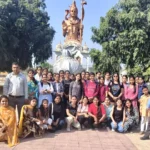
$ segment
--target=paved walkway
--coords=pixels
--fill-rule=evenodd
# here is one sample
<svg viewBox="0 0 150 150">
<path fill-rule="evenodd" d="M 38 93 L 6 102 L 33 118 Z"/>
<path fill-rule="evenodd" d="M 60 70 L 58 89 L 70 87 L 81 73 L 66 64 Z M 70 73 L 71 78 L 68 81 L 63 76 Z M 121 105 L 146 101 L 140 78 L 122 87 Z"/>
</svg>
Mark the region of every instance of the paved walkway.
<svg viewBox="0 0 150 150">
<path fill-rule="evenodd" d="M 29 138 L 22 140 L 20 144 L 15 147 L 11 148 L 8 148 L 6 144 L 1 142 L 0 145 L 0 150 L 49 150 L 98 150 L 138 150 L 135 146 L 134 144 L 139 145 L 136 143 L 139 143 L 139 138 L 133 135 L 120 134 L 115 132 L 100 130 L 101 131 L 95 130 L 96 131 L 88 130 L 80 131 L 72 130 L 71 132 L 61 131 L 54 133 L 49 133 L 45 134 L 43 138 L 36 139 L 34 138 Z M 145 141 L 147 142 L 145 143 L 150 145 L 150 141 Z M 141 149 L 142 150 L 150 150 L 150 149 Z M 148 146 L 144 147 L 148 148 Z M 135 140 L 132 139 L 135 138 Z"/>
</svg>

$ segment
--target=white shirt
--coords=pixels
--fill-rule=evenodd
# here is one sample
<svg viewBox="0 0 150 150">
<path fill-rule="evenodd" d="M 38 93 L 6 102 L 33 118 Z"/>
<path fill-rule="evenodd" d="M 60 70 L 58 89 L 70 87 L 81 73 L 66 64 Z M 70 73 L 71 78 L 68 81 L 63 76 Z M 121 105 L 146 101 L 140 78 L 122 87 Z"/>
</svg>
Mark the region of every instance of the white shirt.
<svg viewBox="0 0 150 150">
<path fill-rule="evenodd" d="M 110 80 L 105 80 L 104 85 L 108 86 L 110 82 Z"/>
<path fill-rule="evenodd" d="M 36 81 L 40 82 L 42 78 L 42 74 L 40 77 L 39 74 L 37 74 L 33 77 L 37 80 Z"/>
<path fill-rule="evenodd" d="M 24 74 L 20 73 L 17 75 L 16 76 L 13 72 L 9 74 L 6 77 L 5 82 L 3 88 L 3 94 L 9 96 L 7 95 L 18 96 L 25 96 L 25 99 L 29 98 L 28 97 L 28 89 L 27 80 Z"/>
<path fill-rule="evenodd" d="M 79 104 L 78 107 L 77 112 L 82 113 L 87 113 L 88 111 L 88 105 L 84 106 L 83 104 Z"/>
</svg>

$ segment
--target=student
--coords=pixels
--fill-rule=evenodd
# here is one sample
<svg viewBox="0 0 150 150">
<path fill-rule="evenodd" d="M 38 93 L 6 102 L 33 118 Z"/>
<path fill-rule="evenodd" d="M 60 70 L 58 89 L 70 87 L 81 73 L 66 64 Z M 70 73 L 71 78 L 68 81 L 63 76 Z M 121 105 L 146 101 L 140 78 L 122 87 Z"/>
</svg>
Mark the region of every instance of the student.
<svg viewBox="0 0 150 150">
<path fill-rule="evenodd" d="M 96 78 L 95 79 L 98 84 L 100 81 L 101 76 L 101 72 L 96 72 Z"/>
<path fill-rule="evenodd" d="M 71 102 L 67 107 L 66 111 L 67 117 L 66 116 L 67 129 L 68 133 L 71 129 L 71 125 L 72 126 L 78 129 L 79 130 L 81 130 L 81 128 L 80 124 L 77 119 L 77 97 L 76 96 L 72 96 L 71 101 Z"/>
<path fill-rule="evenodd" d="M 135 81 L 135 82 L 138 86 L 139 82 L 139 78 L 140 77 L 136 76 Z"/>
<path fill-rule="evenodd" d="M 28 95 L 29 99 L 30 97 L 34 97 L 38 98 L 38 82 L 35 80 L 34 75 L 34 71 L 31 69 L 29 69 L 28 72 L 28 77 L 27 81 L 28 87 Z"/>
<path fill-rule="evenodd" d="M 81 102 L 78 106 L 77 113 L 77 119 L 79 122 L 81 126 L 81 128 L 84 128 L 85 123 L 88 121 L 88 116 L 89 118 L 88 111 L 88 99 L 85 95 L 82 100 L 82 104 Z"/>
<path fill-rule="evenodd" d="M 48 100 L 47 99 L 43 99 L 42 102 L 42 103 L 39 109 L 39 118 L 41 122 L 40 124 L 41 128 L 45 129 L 49 130 L 47 129 L 52 129 L 52 123 L 53 121 L 50 115 L 49 115 Z"/>
<path fill-rule="evenodd" d="M 109 97 L 106 97 L 104 103 L 103 103 L 106 113 L 106 121 L 107 127 L 111 128 L 111 115 L 110 117 L 112 109 L 114 105 L 112 105 L 110 100 Z"/>
<path fill-rule="evenodd" d="M 137 107 L 135 108 L 139 107 L 137 106 L 138 98 L 137 100 L 138 92 L 138 85 L 136 85 L 134 76 L 130 76 L 129 79 L 129 84 L 128 85 L 124 85 L 124 94 L 125 100 L 128 99 L 130 99 L 132 102 L 133 107 Z"/>
<path fill-rule="evenodd" d="M 36 80 L 36 81 L 40 82 L 42 79 L 42 67 L 40 66 L 38 66 L 36 70 L 37 74 L 34 76 Z"/>
<path fill-rule="evenodd" d="M 108 86 L 104 85 L 104 77 L 100 77 L 99 90 L 99 92 L 98 93 L 100 102 L 103 103 L 105 101 L 105 97 L 109 96 L 108 95 Z"/>
<path fill-rule="evenodd" d="M 88 113 L 89 115 L 89 119 L 88 117 L 90 128 L 93 129 L 98 128 L 104 121 L 106 117 L 106 112 L 104 107 L 101 103 L 100 107 L 98 104 L 99 103 L 99 99 L 96 97 L 93 98 L 93 103 L 89 105 Z"/>
<path fill-rule="evenodd" d="M 144 92 L 142 92 L 143 94 L 140 99 L 139 101 L 140 105 L 140 109 L 141 121 L 141 130 L 140 134 L 144 134 L 144 131 L 145 133 L 148 129 L 148 125 L 150 118 L 149 120 L 150 116 L 150 113 L 147 113 L 147 106 L 148 100 L 150 97 L 149 92 L 148 94 L 148 89 L 145 85 L 145 88 L 144 86 L 142 91 Z"/>
<path fill-rule="evenodd" d="M 49 105 L 49 117 L 50 115 L 53 120 L 53 127 L 57 130 L 58 130 L 62 129 L 65 123 L 65 110 L 63 102 L 62 104 L 62 99 L 60 95 L 57 95 L 54 100 L 54 102 Z"/>
<path fill-rule="evenodd" d="M 121 132 L 123 132 L 123 105 L 121 100 L 119 99 L 117 99 L 116 102 L 116 104 L 113 108 L 111 114 L 111 118 L 112 122 L 111 123 L 112 131 L 118 130 L 116 131 Z"/>
<path fill-rule="evenodd" d="M 73 82 L 75 80 L 75 76 L 76 75 L 72 74 L 71 73 L 70 78 Z"/>
<path fill-rule="evenodd" d="M 150 127 L 149 130 L 146 131 L 143 137 L 139 138 L 142 140 L 146 140 L 150 139 Z M 150 100 L 149 98 L 147 105 L 147 113 L 149 113 L 150 115 Z"/>
<path fill-rule="evenodd" d="M 85 72 L 85 81 L 88 81 L 90 77 L 90 73 L 88 72 L 89 71 Z"/>
<path fill-rule="evenodd" d="M 0 126 L 1 124 L 0 131 L 0 141 L 2 142 L 7 141 L 9 147 L 10 147 L 14 146 L 18 144 L 18 140 L 17 125 L 17 120 L 14 108 L 13 109 L 10 105 L 9 107 L 9 99 L 8 97 L 3 95 L 3 96 L 0 97 Z"/>
<path fill-rule="evenodd" d="M 59 71 L 60 81 L 61 83 L 64 79 L 64 72 L 65 71 L 61 70 Z"/>
<path fill-rule="evenodd" d="M 105 79 L 104 83 L 107 87 L 108 86 L 111 80 L 110 78 L 111 76 L 109 72 L 106 72 L 105 75 Z"/>
<path fill-rule="evenodd" d="M 129 83 L 126 81 L 128 80 L 128 76 L 127 75 L 123 75 L 122 78 L 122 82 L 123 86 Z"/>
<path fill-rule="evenodd" d="M 81 74 L 81 78 L 83 84 L 85 81 L 85 75 L 86 75 L 85 71 L 82 71 Z"/>
<path fill-rule="evenodd" d="M 52 84 L 47 81 L 47 75 L 42 75 L 42 81 L 38 83 L 39 95 L 39 99 L 38 106 L 39 108 L 41 104 L 43 99 L 47 99 L 49 102 L 50 104 L 52 102 L 53 98 L 52 99 L 52 94 L 54 90 Z"/>
<path fill-rule="evenodd" d="M 138 101 L 140 99 L 143 94 L 143 87 L 147 86 L 146 85 L 144 79 L 144 77 L 143 76 L 139 76 L 138 80 L 139 78 L 138 83 Z"/>
<path fill-rule="evenodd" d="M 53 95 L 55 99 L 56 95 L 61 95 L 59 96 L 63 97 L 64 91 L 63 83 L 59 81 L 61 80 L 60 79 L 59 74 L 56 74 L 55 77 L 55 81 L 53 83 L 53 90 L 54 88 Z"/>
<path fill-rule="evenodd" d="M 42 75 L 48 75 L 48 68 L 44 68 L 42 72 Z"/>
<path fill-rule="evenodd" d="M 69 71 L 65 71 L 65 77 L 62 83 L 63 83 L 64 91 L 63 102 L 66 109 L 67 106 L 68 101 L 69 103 L 69 90 L 70 84 L 72 81 L 70 78 L 70 72 Z"/>
<path fill-rule="evenodd" d="M 90 73 L 90 80 L 85 82 L 84 84 L 84 88 L 85 92 L 84 90 L 85 96 L 87 96 L 89 100 L 89 103 L 92 103 L 93 102 L 93 98 L 97 96 L 98 96 L 99 88 L 98 84 L 95 82 L 95 74 L 94 73 Z"/>
<path fill-rule="evenodd" d="M 114 73 L 113 78 L 113 80 L 109 83 L 108 87 L 109 85 L 109 92 L 108 93 L 110 97 L 112 102 L 116 102 L 116 100 L 121 98 L 123 93 L 123 87 L 120 83 L 119 78 L 119 74 L 118 73 Z"/>
<path fill-rule="evenodd" d="M 77 98 L 77 100 L 78 102 L 82 100 L 83 92 L 83 86 L 81 80 L 81 75 L 82 74 L 78 73 L 76 75 L 76 80 L 71 82 L 70 84 L 69 91 L 69 101 L 71 101 L 72 97 L 72 96 L 76 96 Z"/>
<path fill-rule="evenodd" d="M 139 113 L 136 107 L 133 107 L 132 102 L 132 101 L 128 99 L 125 101 L 125 105 L 123 119 L 123 130 L 124 132 L 131 131 L 135 126 L 136 125 L 138 124 L 139 119 L 139 115 L 138 115 Z"/>
<path fill-rule="evenodd" d="M 32 98 L 29 105 L 24 105 L 21 110 L 19 125 L 19 136 L 23 138 L 24 138 L 31 134 L 32 132 L 34 136 L 35 137 L 39 137 L 43 135 L 43 130 L 40 126 L 41 121 L 38 118 L 39 114 L 38 113 L 38 109 L 36 108 L 37 102 L 36 98 Z"/>
<path fill-rule="evenodd" d="M 53 77 L 53 73 L 52 72 L 48 72 L 47 76 L 47 80 L 49 83 L 53 83 L 54 81 Z"/>
</svg>

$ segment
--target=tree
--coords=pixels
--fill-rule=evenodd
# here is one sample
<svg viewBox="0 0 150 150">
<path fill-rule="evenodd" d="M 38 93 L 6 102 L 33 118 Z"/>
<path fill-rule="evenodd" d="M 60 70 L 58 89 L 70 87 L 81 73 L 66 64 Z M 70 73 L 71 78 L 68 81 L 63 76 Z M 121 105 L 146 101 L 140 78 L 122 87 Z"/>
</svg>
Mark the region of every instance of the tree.
<svg viewBox="0 0 150 150">
<path fill-rule="evenodd" d="M 46 6 L 44 0 L 35 0 L 37 1 L 31 0 L 0 0 L 0 17 L 1 15 L 0 24 L 0 63 L 3 65 L 0 65 L 0 70 L 2 71 L 6 70 L 6 71 L 10 70 L 12 62 L 18 62 L 20 65 L 22 69 L 26 69 L 27 67 L 32 65 L 32 58 L 34 58 L 36 64 L 40 62 L 43 62 L 49 58 L 52 54 L 52 43 L 55 32 L 53 28 L 49 26 L 49 21 L 50 19 L 45 9 Z"/>
<path fill-rule="evenodd" d="M 104 51 L 100 51 L 95 49 L 92 49 L 90 53 L 90 55 L 94 63 L 94 67 L 97 68 L 95 69 L 101 71 L 103 74 L 107 72 L 113 73 L 118 72 L 119 72 L 121 68 L 119 60 L 117 60 L 115 56 L 112 56 L 108 57 L 108 56 Z"/>
<path fill-rule="evenodd" d="M 100 22 L 100 28 L 92 27 L 93 36 L 92 37 L 93 42 L 100 43 L 98 44 L 102 45 L 103 51 L 109 58 L 114 57 L 117 59 L 115 60 L 120 60 L 120 63 L 126 64 L 128 70 L 129 69 L 133 69 L 138 66 L 142 69 L 142 72 L 144 72 L 149 68 L 150 64 L 150 10 L 150 1 L 144 0 L 120 0 L 116 6 L 109 10 L 106 16 L 107 17 L 101 17 Z"/>
<path fill-rule="evenodd" d="M 43 68 L 47 68 L 50 72 L 51 71 L 53 70 L 53 66 L 47 62 L 44 62 L 43 64 L 42 62 L 40 66 Z"/>
</svg>

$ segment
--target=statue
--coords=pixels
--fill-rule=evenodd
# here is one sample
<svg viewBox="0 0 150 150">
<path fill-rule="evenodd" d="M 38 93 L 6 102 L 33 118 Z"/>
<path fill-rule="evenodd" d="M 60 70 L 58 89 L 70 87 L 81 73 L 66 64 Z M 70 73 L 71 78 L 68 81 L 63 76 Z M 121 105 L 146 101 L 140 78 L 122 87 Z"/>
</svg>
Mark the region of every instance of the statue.
<svg viewBox="0 0 150 150">
<path fill-rule="evenodd" d="M 58 58 L 56 62 L 55 62 L 53 66 L 53 71 L 56 73 L 60 71 L 58 70 L 68 70 L 72 73 L 77 73 L 82 71 L 83 69 L 80 63 L 81 62 L 79 58 L 83 49 L 82 46 L 83 27 L 83 24 L 82 24 L 84 17 L 84 5 L 87 4 L 84 0 L 82 0 L 82 4 L 81 2 L 82 8 L 82 15 L 80 20 L 78 17 L 78 7 L 77 9 L 76 4 L 75 0 L 71 6 L 70 5 L 70 10 L 66 10 L 66 14 L 65 19 L 62 23 L 63 34 L 65 38 L 65 41 L 63 45 L 59 44 L 56 46 L 56 50 L 57 54 L 58 52 L 60 53 Z M 68 16 L 69 14 L 69 18 Z"/>
<path fill-rule="evenodd" d="M 62 23 L 63 34 L 64 38 L 65 36 L 66 38 L 65 42 L 72 41 L 73 41 L 77 42 L 82 43 L 83 30 L 83 26 L 82 22 L 84 18 L 84 8 L 83 6 L 88 3 L 86 3 L 86 2 L 82 0 L 82 15 L 80 20 L 78 17 L 78 7 L 77 9 L 76 4 L 75 0 L 71 6 L 70 5 L 70 10 L 66 10 L 66 14 L 65 19 Z M 69 17 L 67 16 L 70 15 Z"/>
</svg>

